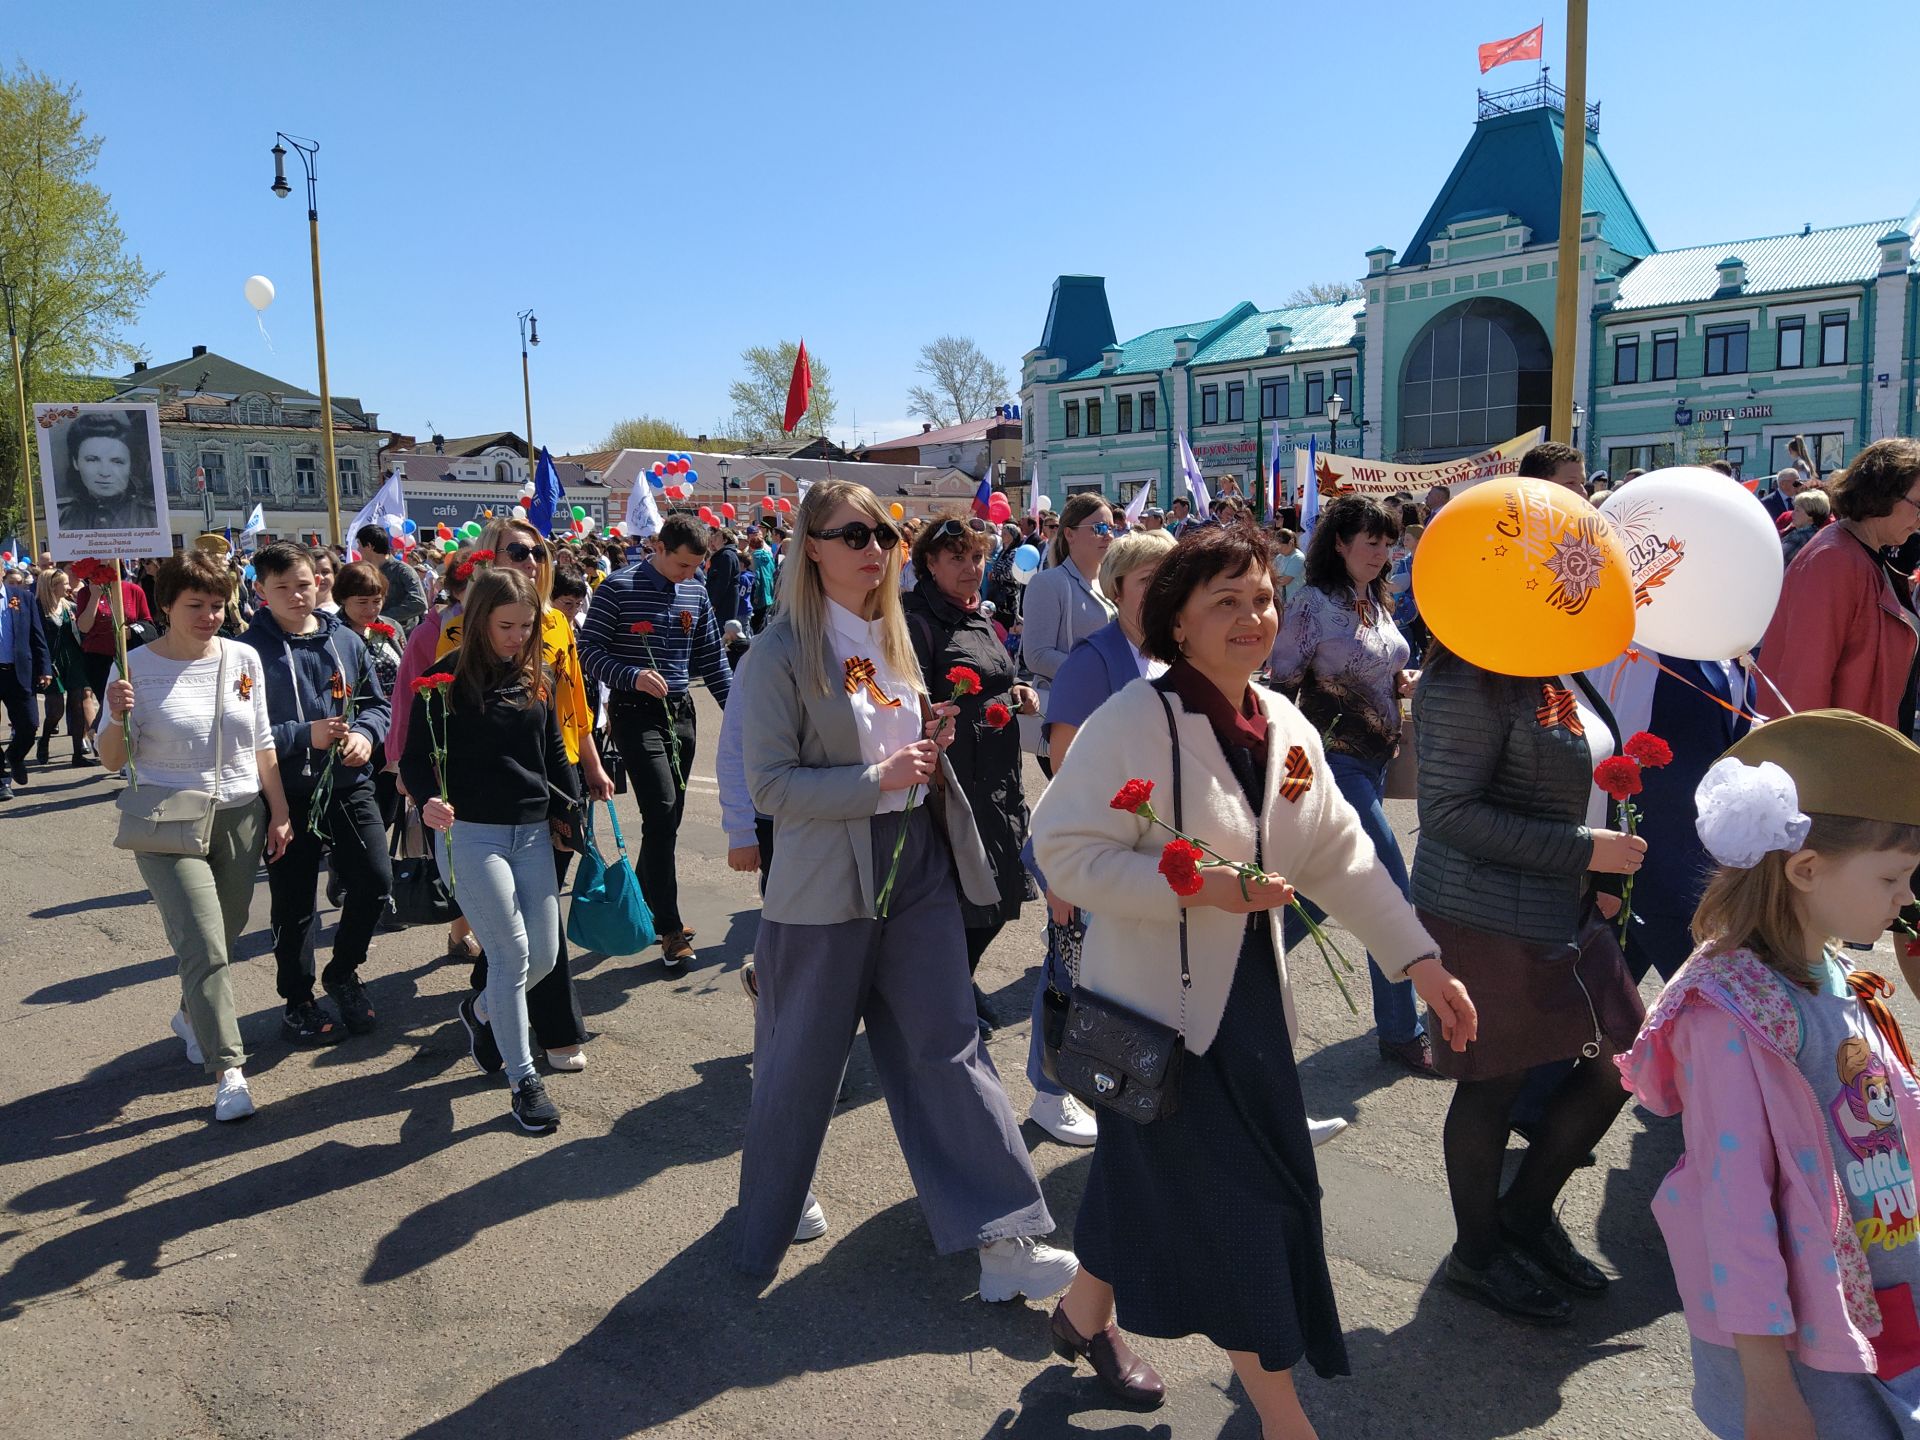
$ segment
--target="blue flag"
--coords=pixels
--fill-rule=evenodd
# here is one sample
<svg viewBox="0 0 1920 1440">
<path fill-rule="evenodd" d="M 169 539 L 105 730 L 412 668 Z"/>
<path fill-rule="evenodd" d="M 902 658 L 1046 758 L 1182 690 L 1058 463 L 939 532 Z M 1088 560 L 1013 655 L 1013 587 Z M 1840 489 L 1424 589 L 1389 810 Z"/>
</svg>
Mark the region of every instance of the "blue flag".
<svg viewBox="0 0 1920 1440">
<path fill-rule="evenodd" d="M 544 536 L 551 537 L 556 509 L 565 496 L 550 454 L 543 446 L 539 452 L 534 481 L 534 494 L 527 506 L 529 522 Z"/>
</svg>

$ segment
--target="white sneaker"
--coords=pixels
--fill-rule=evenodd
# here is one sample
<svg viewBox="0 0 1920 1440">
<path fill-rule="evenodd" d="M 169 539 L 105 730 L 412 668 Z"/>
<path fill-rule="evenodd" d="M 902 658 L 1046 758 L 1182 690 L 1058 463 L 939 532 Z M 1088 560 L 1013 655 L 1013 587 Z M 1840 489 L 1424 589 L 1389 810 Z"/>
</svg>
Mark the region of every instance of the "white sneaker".
<svg viewBox="0 0 1920 1440">
<path fill-rule="evenodd" d="M 217 1121 L 237 1121 L 251 1116 L 255 1109 L 246 1078 L 239 1068 L 229 1068 L 222 1073 L 214 1100 L 214 1116 Z"/>
<path fill-rule="evenodd" d="M 808 1191 L 806 1206 L 793 1237 L 795 1243 L 805 1243 L 821 1238 L 827 1231 L 827 1221 L 823 1210 L 813 1193 Z"/>
<path fill-rule="evenodd" d="M 1070 1286 L 1079 1270 L 1079 1262 L 1071 1252 L 1057 1249 L 1029 1237 L 1013 1237 L 979 1248 L 981 1272 L 980 1292 L 981 1300 L 994 1303 L 1010 1301 L 1023 1295 L 1041 1301 Z"/>
<path fill-rule="evenodd" d="M 1307 1123 L 1312 1147 L 1317 1148 L 1327 1143 L 1339 1135 L 1348 1127 L 1349 1123 L 1345 1118 L 1335 1117 L 1324 1119 L 1316 1119 L 1309 1117 Z"/>
<path fill-rule="evenodd" d="M 183 1043 L 188 1061 L 195 1066 L 204 1066 L 204 1055 L 183 1011 L 177 1010 L 171 1020 L 170 1025 L 173 1032 Z"/>
<path fill-rule="evenodd" d="M 583 1072 L 587 1067 L 587 1058 L 583 1048 L 576 1047 L 570 1054 L 564 1054 L 551 1051 L 546 1051 L 546 1059 L 550 1068 L 558 1072 L 575 1073 Z"/>
<path fill-rule="evenodd" d="M 1027 1117 L 1062 1144 L 1081 1147 L 1094 1145 L 1097 1135 L 1097 1123 L 1093 1114 L 1070 1094 L 1056 1096 L 1042 1092 L 1036 1092 Z"/>
</svg>

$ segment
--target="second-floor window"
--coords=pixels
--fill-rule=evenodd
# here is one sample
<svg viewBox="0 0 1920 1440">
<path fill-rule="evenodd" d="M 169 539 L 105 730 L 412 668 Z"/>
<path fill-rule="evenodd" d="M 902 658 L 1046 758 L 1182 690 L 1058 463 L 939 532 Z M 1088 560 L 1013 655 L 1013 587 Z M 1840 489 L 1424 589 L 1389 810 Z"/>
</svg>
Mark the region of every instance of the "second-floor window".
<svg viewBox="0 0 1920 1440">
<path fill-rule="evenodd" d="M 1078 400 L 1069 400 L 1064 402 L 1063 410 L 1064 416 L 1064 433 L 1066 438 L 1077 438 L 1080 434 L 1080 405 Z"/>
<path fill-rule="evenodd" d="M 1776 368 L 1781 369 L 1802 368 L 1805 363 L 1805 320 L 1796 319 L 1782 322 L 1778 326 Z"/>
<path fill-rule="evenodd" d="M 1284 378 L 1263 379 L 1260 383 L 1260 417 L 1264 420 L 1290 418 L 1290 380 Z"/>
<path fill-rule="evenodd" d="M 1116 398 L 1117 432 L 1123 434 L 1133 432 L 1133 397 L 1129 395 L 1122 395 Z"/>
<path fill-rule="evenodd" d="M 205 450 L 201 452 L 199 468 L 203 473 L 208 492 L 217 495 L 226 495 L 226 482 L 223 453 L 216 450 Z"/>
<path fill-rule="evenodd" d="M 1243 422 L 1245 417 L 1244 412 L 1245 387 L 1244 382 L 1228 382 L 1226 389 L 1226 420 L 1230 423 Z"/>
<path fill-rule="evenodd" d="M 1139 429 L 1144 432 L 1154 431 L 1157 427 L 1157 396 L 1151 393 L 1144 393 L 1139 398 Z"/>
<path fill-rule="evenodd" d="M 1748 369 L 1748 327 L 1745 323 L 1737 325 L 1709 326 L 1706 331 L 1704 373 L 1708 375 L 1745 374 Z"/>
<path fill-rule="evenodd" d="M 1849 323 L 1846 314 L 1821 316 L 1821 365 L 1843 365 L 1847 364 Z"/>
<path fill-rule="evenodd" d="M 1085 402 L 1086 424 L 1086 435 L 1096 436 L 1102 433 L 1102 401 L 1096 398 L 1090 398 Z"/>
<path fill-rule="evenodd" d="M 1615 351 L 1614 384 L 1619 385 L 1639 383 L 1640 375 L 1640 341 L 1636 336 L 1616 341 Z"/>
<path fill-rule="evenodd" d="M 296 494 L 301 497 L 314 497 L 317 493 L 316 468 L 315 461 L 309 457 L 299 457 L 294 460 Z"/>
<path fill-rule="evenodd" d="M 1325 375 L 1321 372 L 1310 372 L 1305 377 L 1305 413 L 1310 416 L 1325 414 Z"/>
<path fill-rule="evenodd" d="M 1653 381 L 1672 380 L 1677 377 L 1677 361 L 1678 333 L 1670 331 L 1655 333 L 1652 339 L 1652 377 Z"/>
<path fill-rule="evenodd" d="M 1333 372 L 1333 392 L 1341 397 L 1344 409 L 1350 417 L 1353 412 L 1353 372 L 1349 369 L 1341 369 Z"/>
<path fill-rule="evenodd" d="M 1205 425 L 1218 424 L 1220 417 L 1218 387 L 1213 385 L 1201 386 L 1200 397 L 1200 424 Z"/>
<path fill-rule="evenodd" d="M 248 493 L 255 497 L 266 497 L 271 495 L 271 462 L 269 456 L 256 454 L 248 456 Z"/>
<path fill-rule="evenodd" d="M 361 491 L 357 456 L 342 456 L 337 459 L 340 492 L 343 497 L 359 498 Z"/>
</svg>

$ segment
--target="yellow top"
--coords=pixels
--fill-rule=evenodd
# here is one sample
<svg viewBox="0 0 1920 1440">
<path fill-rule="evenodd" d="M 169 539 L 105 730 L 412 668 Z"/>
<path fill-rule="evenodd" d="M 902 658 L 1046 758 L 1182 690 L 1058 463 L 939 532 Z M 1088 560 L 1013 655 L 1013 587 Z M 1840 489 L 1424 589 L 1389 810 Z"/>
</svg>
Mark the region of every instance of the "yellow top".
<svg viewBox="0 0 1920 1440">
<path fill-rule="evenodd" d="M 555 708 L 569 762 L 578 764 L 580 757 L 580 741 L 591 729 L 591 718 L 573 626 L 563 613 L 548 607 L 542 614 L 542 642 L 543 660 L 553 673 L 555 689 Z M 461 640 L 462 616 L 455 616 L 442 624 L 436 650 L 436 661 L 457 648 Z"/>
</svg>

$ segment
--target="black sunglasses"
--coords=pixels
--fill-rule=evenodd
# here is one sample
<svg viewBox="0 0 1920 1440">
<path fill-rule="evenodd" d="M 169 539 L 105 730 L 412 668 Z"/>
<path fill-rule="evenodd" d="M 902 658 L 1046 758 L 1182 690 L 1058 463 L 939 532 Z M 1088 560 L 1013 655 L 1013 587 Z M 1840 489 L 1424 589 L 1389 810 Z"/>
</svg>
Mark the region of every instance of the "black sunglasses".
<svg viewBox="0 0 1920 1440">
<path fill-rule="evenodd" d="M 855 521 L 831 529 L 809 532 L 811 538 L 825 540 L 840 539 L 852 550 L 863 550 L 876 540 L 882 550 L 891 550 L 899 543 L 900 535 L 894 527 L 884 522 L 872 525 L 862 521 Z"/>
<path fill-rule="evenodd" d="M 531 559 L 537 563 L 544 563 L 549 557 L 549 552 L 546 547 L 538 545 L 529 545 L 518 542 L 508 542 L 504 547 L 505 554 L 515 562 L 524 562 Z"/>
<path fill-rule="evenodd" d="M 977 518 L 972 518 L 964 521 L 957 518 L 949 518 L 942 521 L 933 531 L 930 543 L 939 543 L 951 539 L 967 539 L 970 534 L 982 534 L 988 531 L 987 523 Z"/>
</svg>

